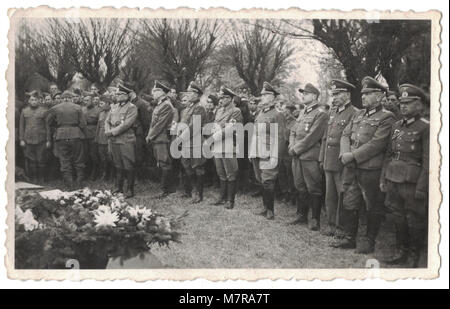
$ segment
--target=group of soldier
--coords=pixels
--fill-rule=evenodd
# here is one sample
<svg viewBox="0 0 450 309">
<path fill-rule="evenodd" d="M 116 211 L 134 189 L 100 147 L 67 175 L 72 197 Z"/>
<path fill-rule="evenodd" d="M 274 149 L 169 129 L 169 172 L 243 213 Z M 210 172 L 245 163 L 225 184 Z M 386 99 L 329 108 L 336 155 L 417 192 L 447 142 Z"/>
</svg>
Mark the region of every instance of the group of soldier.
<svg viewBox="0 0 450 309">
<path fill-rule="evenodd" d="M 207 95 L 206 105 L 200 102 L 204 90 L 192 81 L 179 101 L 175 90 L 156 80 L 150 96 L 137 96 L 132 84 L 124 84 L 100 94 L 95 84 L 86 92 L 59 91 L 54 84 L 47 95 L 36 91 L 29 93 L 28 105 L 19 112 L 18 143 L 24 154 L 28 176 L 39 182 L 43 181 L 46 170 L 58 164 L 66 189 L 82 187 L 89 171 L 91 179 L 104 178 L 114 169 L 114 192 L 134 197 L 135 173 L 142 168 L 143 157 L 151 156 L 160 175 L 161 191 L 157 198 L 165 198 L 173 192 L 173 179 L 182 178 L 184 198 L 192 198 L 193 205 L 202 202 L 205 182 L 218 177 L 220 193 L 212 204 L 234 209 L 239 178 L 253 178 L 259 189 L 253 196 L 262 195 L 262 209 L 258 214 L 272 221 L 275 216 L 274 203 L 279 191 L 284 199 L 297 204 L 296 218 L 288 224 L 308 225 L 310 229 L 331 237 L 330 245 L 337 248 L 353 249 L 362 254 L 373 253 L 382 221 L 388 216 L 395 223 L 396 249 L 384 262 L 391 264 L 405 264 L 416 268 L 427 237 L 429 125 L 426 115 L 429 105 L 429 97 L 425 91 L 411 84 L 399 85 L 398 93 L 390 90 L 373 78 L 365 77 L 362 81 L 361 99 L 363 109 L 358 109 L 352 103 L 352 95 L 356 87 L 347 81 L 336 79 L 330 83 L 331 106 L 319 103 L 320 91 L 310 83 L 299 90 L 302 106 L 280 99 L 280 93 L 269 82 L 264 82 L 260 97 L 248 99 L 238 95 L 231 88 L 221 87 L 220 92 Z M 235 125 L 253 123 L 252 136 L 238 136 Z M 211 149 L 214 159 L 209 159 L 199 154 L 206 140 L 213 141 Z M 236 139 L 245 138 L 244 156 L 238 156 Z M 179 159 L 172 156 L 171 146 L 175 145 L 186 154 Z M 360 217 L 366 221 L 365 234 L 357 239 Z M 323 203 L 325 207 L 326 225 L 320 223 Z M 214 130 L 201 130 L 209 123 L 214 123 Z M 253 167 L 252 176 L 247 172 Z"/>
</svg>

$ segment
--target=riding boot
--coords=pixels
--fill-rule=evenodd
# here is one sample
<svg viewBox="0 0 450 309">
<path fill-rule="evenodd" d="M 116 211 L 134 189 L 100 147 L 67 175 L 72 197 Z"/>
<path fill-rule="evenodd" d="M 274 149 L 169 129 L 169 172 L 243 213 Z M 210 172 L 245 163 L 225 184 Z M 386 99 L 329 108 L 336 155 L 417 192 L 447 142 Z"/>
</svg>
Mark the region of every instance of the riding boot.
<svg viewBox="0 0 450 309">
<path fill-rule="evenodd" d="M 407 267 L 412 268 L 418 268 L 420 259 L 421 251 L 424 241 L 424 237 L 425 233 L 424 229 L 416 228 L 409 226 L 410 246 L 410 252 L 407 263 Z"/>
<path fill-rule="evenodd" d="M 195 194 L 192 201 L 192 204 L 196 204 L 201 202 L 203 199 L 203 175 L 196 175 L 195 190 Z"/>
<path fill-rule="evenodd" d="M 343 234 L 341 238 L 336 238 L 330 245 L 331 247 L 345 249 L 356 249 L 356 238 L 358 231 L 359 218 L 359 214 L 358 210 L 351 210 L 341 209 L 340 220 L 341 226 L 343 230 Z"/>
<path fill-rule="evenodd" d="M 27 160 L 28 162 L 28 175 L 27 175 L 29 178 L 31 183 L 37 183 L 38 181 L 38 175 L 37 177 L 38 171 L 37 166 L 34 162 Z"/>
<path fill-rule="evenodd" d="M 45 181 L 46 170 L 45 166 L 38 166 L 37 169 L 37 176 L 38 182 L 39 184 L 43 184 Z"/>
<path fill-rule="evenodd" d="M 297 207 L 297 216 L 295 220 L 294 220 L 289 223 L 290 225 L 301 224 L 307 224 L 308 222 L 308 212 L 309 208 L 308 203 L 308 198 L 306 194 L 297 193 L 297 197 L 296 201 Z"/>
<path fill-rule="evenodd" d="M 366 236 L 362 238 L 362 240 L 357 249 L 357 253 L 365 254 L 369 254 L 374 252 L 375 248 L 375 243 L 381 224 L 382 218 L 380 215 L 372 214 L 369 213 L 367 217 L 367 229 Z"/>
<path fill-rule="evenodd" d="M 182 181 L 184 192 L 181 197 L 184 198 L 191 198 L 192 196 L 192 186 L 191 184 L 193 180 L 193 176 L 187 175 L 187 174 L 183 172 L 181 177 L 182 179 Z"/>
<path fill-rule="evenodd" d="M 262 198 L 263 206 L 262 210 L 257 213 L 257 215 L 265 216 L 267 215 L 268 207 L 268 198 L 267 189 L 266 191 L 263 187 L 262 190 Z"/>
<path fill-rule="evenodd" d="M 65 190 L 68 191 L 72 191 L 74 188 L 72 173 L 70 172 L 64 172 L 63 174 L 62 172 L 63 181 Z"/>
<path fill-rule="evenodd" d="M 228 209 L 232 209 L 234 208 L 236 189 L 236 181 L 228 181 L 227 184 L 227 200 L 225 208 Z"/>
<path fill-rule="evenodd" d="M 122 169 L 116 168 L 115 171 L 115 191 L 114 189 L 113 193 L 123 193 L 124 176 L 124 172 Z"/>
<path fill-rule="evenodd" d="M 267 211 L 266 218 L 269 220 L 274 220 L 274 203 L 275 193 L 273 189 L 266 189 L 267 199 Z"/>
<path fill-rule="evenodd" d="M 166 197 L 170 194 L 169 188 L 170 176 L 170 170 L 166 170 L 164 169 L 162 170 L 161 181 L 161 189 L 162 193 L 156 197 L 159 199 L 162 199 Z"/>
<path fill-rule="evenodd" d="M 125 197 L 128 198 L 134 197 L 134 193 L 135 177 L 135 172 L 133 168 L 132 170 L 128 170 L 126 171 L 127 183 L 127 188 L 126 192 Z"/>
<path fill-rule="evenodd" d="M 226 203 L 227 195 L 227 181 L 220 180 L 220 185 L 219 198 L 212 204 L 215 205 L 222 205 Z"/>
<path fill-rule="evenodd" d="M 400 223 L 395 223 L 396 237 L 396 248 L 394 253 L 382 261 L 390 265 L 395 265 L 402 264 L 406 262 L 408 258 L 408 252 L 409 248 L 408 241 L 409 236 L 408 235 L 408 228 L 406 223 L 404 222 Z"/>
<path fill-rule="evenodd" d="M 311 195 L 310 198 L 310 205 L 312 213 L 312 223 L 310 227 L 310 230 L 314 231 L 318 231 L 320 228 L 320 219 L 321 207 L 322 197 L 318 195 Z"/>
<path fill-rule="evenodd" d="M 81 168 L 77 169 L 76 170 L 76 188 L 78 189 L 82 189 L 84 185 L 84 178 L 85 180 L 84 174 L 84 170 Z"/>
</svg>

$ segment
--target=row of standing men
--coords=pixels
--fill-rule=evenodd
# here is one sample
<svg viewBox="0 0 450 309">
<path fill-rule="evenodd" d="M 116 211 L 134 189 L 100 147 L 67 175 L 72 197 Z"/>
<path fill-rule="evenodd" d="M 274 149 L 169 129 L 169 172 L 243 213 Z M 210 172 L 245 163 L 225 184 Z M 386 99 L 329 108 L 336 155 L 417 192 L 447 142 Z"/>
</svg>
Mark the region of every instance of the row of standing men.
<svg viewBox="0 0 450 309">
<path fill-rule="evenodd" d="M 290 224 L 307 224 L 311 212 L 310 230 L 320 230 L 320 217 L 323 198 L 325 202 L 327 223 L 321 232 L 332 237 L 331 245 L 343 249 L 356 249 L 361 253 L 373 253 L 381 223 L 387 214 L 394 220 L 397 239 L 397 250 L 385 261 L 394 264 L 407 262 L 416 268 L 427 233 L 429 122 L 421 116 L 428 102 L 427 94 L 418 87 L 408 84 L 400 86 L 400 104 L 396 114 L 384 109 L 382 104 L 387 98 L 387 89 L 373 78 L 367 77 L 362 80 L 362 97 L 363 109 L 359 110 L 351 104 L 351 94 L 356 86 L 342 80 L 333 80 L 330 85 L 333 102 L 330 111 L 323 110 L 318 103 L 319 90 L 310 83 L 300 90 L 305 107 L 297 118 L 292 105 L 287 103 L 281 112 L 276 106 L 278 91 L 266 81 L 263 86 L 251 140 L 254 145 L 248 151 L 256 180 L 261 185 L 262 207 L 260 214 L 270 220 L 274 218 L 275 185 L 280 171 L 284 169 L 294 188 L 297 207 L 297 218 Z M 67 187 L 73 187 L 74 177 L 79 186 L 85 175 L 85 152 L 100 157 L 99 164 L 108 164 L 110 155 L 115 168 L 115 192 L 124 192 L 128 198 L 134 195 L 137 135 L 135 126 L 138 110 L 134 90 L 122 85 L 116 93 L 102 96 L 97 110 L 89 94 L 83 107 L 72 102 L 73 94 L 67 91 L 61 95 L 62 102 L 48 109 L 38 105 L 37 95 L 31 95 L 28 106 L 20 114 L 19 139 L 26 157 L 37 170 L 42 169 L 44 152 L 54 144 L 60 164 L 60 169 Z M 219 106 L 212 112 L 199 103 L 204 91 L 194 83 L 190 83 L 183 98 L 183 108 L 178 116 L 173 100 L 169 97 L 170 88 L 157 80 L 151 93 L 156 102 L 145 139 L 161 171 L 161 199 L 169 195 L 172 168 L 171 143 L 190 138 L 186 147 L 190 155 L 180 160 L 189 185 L 193 184 L 195 190 L 186 186 L 184 197 L 193 197 L 192 203 L 202 202 L 206 159 L 202 157 L 194 158 L 195 138 L 200 135 L 202 141 L 205 137 L 201 128 L 208 122 L 215 122 L 220 129 L 208 134 L 218 146 L 214 162 L 220 182 L 219 196 L 213 205 L 224 205 L 228 210 L 235 207 L 236 181 L 239 166 L 234 147 L 230 156 L 223 156 L 225 138 L 237 138 L 227 133 L 237 123 L 243 123 L 242 111 L 233 104 L 236 95 L 230 88 L 222 87 L 218 95 L 208 95 L 208 102 Z M 359 215 L 366 213 L 367 223 L 365 235 L 357 242 Z M 278 151 L 269 155 L 259 149 L 268 148 L 274 143 L 273 138 L 277 139 Z M 278 133 L 275 137 L 267 131 L 267 124 L 278 124 Z M 194 119 L 202 119 L 199 126 L 194 126 Z M 177 123 L 185 124 L 182 130 L 177 129 Z M 124 191 L 125 179 L 128 187 Z"/>
</svg>

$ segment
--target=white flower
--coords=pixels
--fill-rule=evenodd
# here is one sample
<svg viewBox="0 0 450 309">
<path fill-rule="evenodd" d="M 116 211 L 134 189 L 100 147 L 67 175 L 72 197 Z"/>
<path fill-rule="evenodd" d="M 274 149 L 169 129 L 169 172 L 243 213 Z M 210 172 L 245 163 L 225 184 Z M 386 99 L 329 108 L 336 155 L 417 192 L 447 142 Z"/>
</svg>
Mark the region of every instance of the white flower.
<svg viewBox="0 0 450 309">
<path fill-rule="evenodd" d="M 147 221 L 151 219 L 150 218 L 153 214 L 154 213 L 150 210 L 152 209 L 144 209 L 142 213 L 142 219 L 143 221 Z"/>
<path fill-rule="evenodd" d="M 114 227 L 117 225 L 115 224 L 119 219 L 118 215 L 116 212 L 112 213 L 108 207 L 107 209 L 109 210 L 105 211 L 97 211 L 94 215 L 95 217 L 94 222 L 96 223 L 96 227 L 103 227 L 110 226 Z"/>
<path fill-rule="evenodd" d="M 74 200 L 74 203 L 77 204 L 81 204 L 82 203 L 82 199 L 78 198 Z"/>
<path fill-rule="evenodd" d="M 105 205 L 100 205 L 97 210 L 97 211 L 102 212 L 111 212 L 111 211 L 110 207 L 109 207 Z"/>
<path fill-rule="evenodd" d="M 64 205 L 67 203 L 63 200 L 61 200 L 60 203 L 60 205 Z"/>
<path fill-rule="evenodd" d="M 90 202 L 99 202 L 99 198 L 97 197 L 91 197 L 90 200 Z"/>
<path fill-rule="evenodd" d="M 39 227 L 39 222 L 35 220 L 33 215 L 31 211 L 29 209 L 27 210 L 21 214 L 21 216 L 19 219 L 19 224 L 24 225 L 25 231 L 32 231 Z"/>
<path fill-rule="evenodd" d="M 131 217 L 134 218 L 138 218 L 139 216 L 139 210 L 140 210 L 138 206 L 133 207 L 129 206 L 126 210 Z"/>
<path fill-rule="evenodd" d="M 92 193 L 92 191 L 88 188 L 87 187 L 83 189 L 81 193 L 86 197 L 89 197 Z"/>
</svg>

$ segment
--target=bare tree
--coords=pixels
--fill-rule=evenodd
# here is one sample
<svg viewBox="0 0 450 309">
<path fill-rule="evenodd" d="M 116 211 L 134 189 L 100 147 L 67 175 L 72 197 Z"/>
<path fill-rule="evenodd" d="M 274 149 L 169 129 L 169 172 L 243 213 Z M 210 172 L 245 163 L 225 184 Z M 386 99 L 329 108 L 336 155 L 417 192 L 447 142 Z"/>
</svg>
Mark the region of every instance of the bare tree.
<svg viewBox="0 0 450 309">
<path fill-rule="evenodd" d="M 289 62 L 289 58 L 293 53 L 294 49 L 289 46 L 288 39 L 284 36 L 279 35 L 275 32 L 266 30 L 260 27 L 260 20 L 253 24 L 249 24 L 244 22 L 237 24 L 231 22 L 234 28 L 230 36 L 231 38 L 229 45 L 227 46 L 230 59 L 237 71 L 239 75 L 245 82 L 253 95 L 257 95 L 261 89 L 264 81 L 271 81 L 285 73 Z"/>
<path fill-rule="evenodd" d="M 197 77 L 205 68 L 205 62 L 215 48 L 218 36 L 219 24 L 219 20 L 179 19 L 143 19 L 141 22 L 141 28 L 136 32 L 136 36 L 146 51 L 146 54 L 154 65 L 154 75 L 174 85 L 179 92 L 185 90 L 189 82 Z"/>
</svg>

